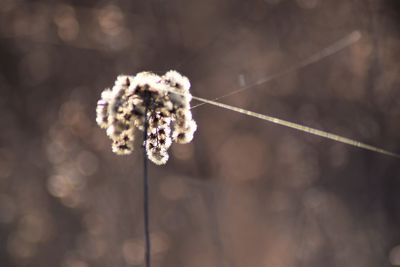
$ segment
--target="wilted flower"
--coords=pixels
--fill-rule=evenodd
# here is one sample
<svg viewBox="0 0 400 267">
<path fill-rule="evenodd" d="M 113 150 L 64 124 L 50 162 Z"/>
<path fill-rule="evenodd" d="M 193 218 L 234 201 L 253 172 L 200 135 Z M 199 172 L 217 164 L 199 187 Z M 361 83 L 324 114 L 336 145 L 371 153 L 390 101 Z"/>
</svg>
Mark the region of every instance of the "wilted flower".
<svg viewBox="0 0 400 267">
<path fill-rule="evenodd" d="M 147 115 L 148 126 L 146 148 L 147 154 L 149 159 L 156 164 L 165 164 L 169 157 L 167 151 L 173 141 L 180 143 L 188 143 L 193 139 L 193 135 L 197 128 L 196 124 L 192 117 L 190 109 L 190 102 L 192 97 L 189 91 L 190 87 L 190 83 L 188 79 L 177 72 L 171 70 L 161 77 L 151 72 L 143 72 L 139 73 L 135 76 L 130 76 L 122 75 L 118 77 L 112 89 L 106 89 L 102 92 L 101 97 L 97 104 L 96 112 L 97 116 L 96 121 L 100 127 L 106 129 L 107 134 L 113 142 L 112 145 L 112 151 L 117 154 L 122 155 L 130 154 L 133 150 L 134 138 L 134 129 L 144 130 L 145 115 Z"/>
</svg>

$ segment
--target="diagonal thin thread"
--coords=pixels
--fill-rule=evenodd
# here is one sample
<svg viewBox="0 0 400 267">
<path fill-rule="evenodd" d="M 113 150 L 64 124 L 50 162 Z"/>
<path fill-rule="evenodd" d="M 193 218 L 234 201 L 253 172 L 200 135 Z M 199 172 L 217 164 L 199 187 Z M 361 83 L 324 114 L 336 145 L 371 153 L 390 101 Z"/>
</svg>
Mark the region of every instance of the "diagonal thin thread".
<svg viewBox="0 0 400 267">
<path fill-rule="evenodd" d="M 353 31 L 353 32 L 329 46 L 325 48 L 320 51 L 287 69 L 282 71 L 275 74 L 270 75 L 260 79 L 259 80 L 244 87 L 233 91 L 227 94 L 218 97 L 213 99 L 214 101 L 222 99 L 252 88 L 268 82 L 275 79 L 288 74 L 302 68 L 317 62 L 338 52 L 344 49 L 358 41 L 361 37 L 361 33 L 358 31 Z M 192 109 L 199 107 L 206 104 L 204 102 L 199 104 L 192 107 Z"/>
<path fill-rule="evenodd" d="M 146 147 L 147 143 L 148 122 L 148 118 L 147 114 L 148 112 L 150 99 L 148 93 L 145 96 L 145 112 L 144 131 L 143 138 L 144 142 L 143 153 L 143 173 L 144 171 L 143 180 L 143 194 L 144 200 L 143 198 L 144 221 L 144 226 L 145 248 L 145 267 L 151 267 L 151 245 L 150 241 L 149 222 L 149 192 L 148 169 L 148 164 Z"/>
<path fill-rule="evenodd" d="M 247 110 L 218 102 L 194 96 L 192 96 L 193 99 L 222 108 L 237 112 L 242 114 L 260 119 L 266 121 L 298 130 L 304 132 L 325 138 L 346 144 L 356 147 L 375 152 L 393 157 L 400 159 L 400 155 L 374 146 L 370 145 L 351 139 L 344 137 L 331 133 L 316 129 L 280 119 L 271 116 L 265 115 Z"/>
</svg>

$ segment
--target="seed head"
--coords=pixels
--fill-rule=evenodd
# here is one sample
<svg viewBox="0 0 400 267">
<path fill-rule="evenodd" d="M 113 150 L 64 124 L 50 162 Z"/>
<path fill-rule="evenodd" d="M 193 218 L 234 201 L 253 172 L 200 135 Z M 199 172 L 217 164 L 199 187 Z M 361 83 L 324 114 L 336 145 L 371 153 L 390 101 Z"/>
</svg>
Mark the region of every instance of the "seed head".
<svg viewBox="0 0 400 267">
<path fill-rule="evenodd" d="M 134 140 L 134 133 L 135 127 L 143 132 L 145 119 L 147 115 L 148 125 L 146 148 L 147 155 L 150 160 L 156 164 L 160 165 L 166 163 L 169 157 L 168 150 L 173 141 L 180 143 L 188 143 L 193 139 L 193 135 L 197 128 L 196 124 L 192 117 L 190 109 L 190 102 L 192 97 L 189 91 L 190 87 L 190 82 L 186 77 L 175 71 L 171 70 L 161 77 L 151 72 L 143 72 L 139 73 L 135 76 L 119 75 L 112 89 L 105 89 L 101 95 L 101 99 L 97 102 L 96 115 L 96 122 L 102 128 L 106 129 L 106 132 L 112 141 L 112 151 L 117 154 L 122 155 L 130 154 L 133 150 Z M 146 102 L 145 97 L 149 97 L 148 101 L 147 114 L 145 114 L 146 110 Z"/>
</svg>

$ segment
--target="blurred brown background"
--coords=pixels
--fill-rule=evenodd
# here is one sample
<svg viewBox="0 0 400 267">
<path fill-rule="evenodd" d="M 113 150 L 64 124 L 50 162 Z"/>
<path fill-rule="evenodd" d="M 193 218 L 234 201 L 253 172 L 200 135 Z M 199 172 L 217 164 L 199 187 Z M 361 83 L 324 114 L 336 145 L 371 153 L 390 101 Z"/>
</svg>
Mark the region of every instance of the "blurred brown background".
<svg viewBox="0 0 400 267">
<path fill-rule="evenodd" d="M 193 95 L 213 98 L 290 67 L 358 29 L 362 34 L 361 41 L 330 57 L 253 89 L 223 100 L 229 104 L 326 130 L 394 151 L 399 152 L 400 110 L 400 2 L 396 0 L 197 0 L 107 1 L 77 0 L 53 1 L 0 0 L 0 204 L 0 266 L 65 267 L 143 266 L 142 163 L 139 135 L 134 154 L 128 157 L 114 156 L 104 131 L 95 125 L 95 106 L 101 91 L 112 84 L 118 74 L 134 74 L 145 69 L 161 73 L 174 68 L 191 78 Z M 167 166 L 150 166 L 151 190 L 151 227 L 153 243 L 153 266 L 217 267 L 364 266 L 400 266 L 400 166 L 398 160 L 301 133 L 210 106 L 203 106 L 193 111 L 199 127 L 191 145 L 173 145 Z"/>
</svg>

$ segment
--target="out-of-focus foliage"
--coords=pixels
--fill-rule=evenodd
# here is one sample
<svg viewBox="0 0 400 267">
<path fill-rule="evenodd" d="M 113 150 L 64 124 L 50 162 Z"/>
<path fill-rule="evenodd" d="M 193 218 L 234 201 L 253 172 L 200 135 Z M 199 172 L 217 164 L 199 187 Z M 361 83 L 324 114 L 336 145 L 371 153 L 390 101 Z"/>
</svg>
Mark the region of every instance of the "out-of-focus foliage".
<svg viewBox="0 0 400 267">
<path fill-rule="evenodd" d="M 224 100 L 228 103 L 333 132 L 399 152 L 400 112 L 400 37 L 399 26 L 400 7 L 397 0 L 253 0 L 92 1 L 86 0 L 52 1 L 0 0 L 0 209 L 0 266 L 61 267 L 143 266 L 142 167 L 140 148 L 127 158 L 112 154 L 106 135 L 95 124 L 95 107 L 101 91 L 112 84 L 118 74 L 134 74 L 147 69 L 161 74 L 170 69 L 176 69 L 191 79 L 193 95 L 213 98 L 285 69 L 336 41 L 354 30 L 360 30 L 363 38 L 351 47 L 303 69 Z M 173 145 L 171 158 L 165 167 L 151 166 L 151 226 L 153 245 L 153 266 L 261 266 L 383 266 L 400 265 L 400 164 L 395 159 L 324 140 L 213 107 L 204 106 L 192 111 L 199 126 L 193 142 L 187 145 Z M 135 147 L 140 147 L 139 136 Z"/>
</svg>

